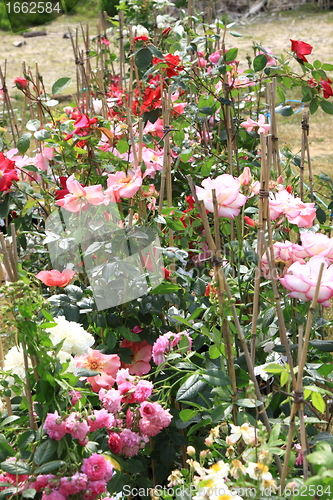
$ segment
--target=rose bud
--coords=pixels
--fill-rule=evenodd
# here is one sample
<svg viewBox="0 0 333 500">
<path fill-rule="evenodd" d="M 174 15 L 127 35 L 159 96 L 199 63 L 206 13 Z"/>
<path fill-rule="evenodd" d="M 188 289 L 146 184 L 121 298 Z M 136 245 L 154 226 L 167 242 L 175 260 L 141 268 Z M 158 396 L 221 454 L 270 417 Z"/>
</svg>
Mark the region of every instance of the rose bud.
<svg viewBox="0 0 333 500">
<path fill-rule="evenodd" d="M 20 77 L 16 77 L 14 81 L 15 84 L 18 89 L 22 90 L 28 87 L 28 80 L 26 78 Z"/>
</svg>

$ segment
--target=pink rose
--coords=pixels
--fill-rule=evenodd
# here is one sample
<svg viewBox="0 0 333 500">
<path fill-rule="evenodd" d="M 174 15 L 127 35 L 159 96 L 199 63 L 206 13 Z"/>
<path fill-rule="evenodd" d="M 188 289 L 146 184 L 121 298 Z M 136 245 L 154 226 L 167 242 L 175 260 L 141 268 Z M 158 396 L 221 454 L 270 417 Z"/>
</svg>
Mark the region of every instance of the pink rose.
<svg viewBox="0 0 333 500">
<path fill-rule="evenodd" d="M 240 207 L 246 203 L 247 197 L 241 194 L 240 193 L 240 185 L 239 180 L 228 174 L 223 174 L 214 179 L 208 178 L 203 180 L 201 184 L 203 188 L 196 186 L 196 193 L 199 200 L 203 200 L 205 208 L 210 212 L 214 213 L 214 207 L 213 202 L 212 189 L 215 189 L 218 207 L 218 215 L 221 217 L 226 217 L 232 219 L 240 213 Z"/>
<path fill-rule="evenodd" d="M 296 262 L 290 266 L 287 273 L 280 281 L 285 288 L 291 292 L 289 295 L 293 298 L 297 298 L 304 301 L 309 301 L 313 299 L 321 265 L 324 264 L 324 268 L 319 290 L 318 303 L 321 303 L 325 307 L 329 307 L 329 302 L 328 301 L 333 295 L 333 265 L 328 265 L 330 264 L 328 260 L 321 256 L 313 256 L 307 263 L 303 264 Z"/>
<path fill-rule="evenodd" d="M 41 271 L 35 276 L 40 280 L 47 286 L 53 286 L 66 287 L 69 283 L 75 274 L 75 272 L 69 269 L 65 269 L 61 272 L 57 270 Z"/>
</svg>

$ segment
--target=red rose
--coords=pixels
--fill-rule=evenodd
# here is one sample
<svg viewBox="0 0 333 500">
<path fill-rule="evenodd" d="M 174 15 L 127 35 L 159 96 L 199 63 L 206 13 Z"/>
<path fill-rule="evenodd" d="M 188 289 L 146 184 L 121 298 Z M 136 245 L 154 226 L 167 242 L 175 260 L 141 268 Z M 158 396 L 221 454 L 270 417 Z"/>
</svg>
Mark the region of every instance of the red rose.
<svg viewBox="0 0 333 500">
<path fill-rule="evenodd" d="M 305 59 L 305 55 L 311 54 L 313 47 L 309 44 L 305 42 L 299 40 L 295 41 L 290 39 L 291 43 L 291 50 L 296 53 L 295 54 L 297 58 L 302 60 L 306 62 L 308 62 L 306 58 Z"/>
<path fill-rule="evenodd" d="M 108 445 L 112 452 L 116 454 L 118 454 L 121 452 L 123 445 L 120 437 L 116 432 L 115 434 L 114 432 L 110 434 L 108 441 Z"/>
<path fill-rule="evenodd" d="M 144 35 L 142 35 L 140 36 L 134 37 L 134 43 L 136 43 L 138 41 L 148 41 L 149 39 L 149 37 Z"/>
<path fill-rule="evenodd" d="M 164 56 L 165 60 L 162 60 L 158 58 L 153 58 L 152 63 L 153 64 L 155 65 L 161 62 L 166 63 L 168 67 L 167 69 L 166 67 L 166 74 L 168 78 L 169 78 L 176 75 L 181 71 L 185 68 L 184 67 L 178 64 L 181 62 L 181 58 L 178 55 L 168 54 Z"/>
<path fill-rule="evenodd" d="M 28 87 L 28 80 L 26 78 L 20 77 L 16 77 L 14 81 L 15 84 L 18 89 L 22 90 Z"/>
<path fill-rule="evenodd" d="M 171 27 L 168 27 L 164 29 L 161 34 L 163 38 L 164 37 L 167 37 L 169 34 L 171 30 Z"/>
<path fill-rule="evenodd" d="M 324 98 L 326 99 L 332 96 L 333 96 L 333 90 L 330 84 L 332 82 L 328 77 L 327 80 L 322 79 L 320 82 L 320 84 L 323 90 Z"/>
<path fill-rule="evenodd" d="M 12 184 L 13 180 L 17 181 L 20 180 L 14 167 L 15 166 L 15 162 L 5 157 L 3 153 L 0 152 L 0 192 L 4 192 L 9 190 Z"/>
<path fill-rule="evenodd" d="M 256 226 L 256 222 L 254 220 L 247 216 L 244 216 L 244 220 L 246 224 L 251 225 L 249 226 L 254 227 Z"/>
</svg>

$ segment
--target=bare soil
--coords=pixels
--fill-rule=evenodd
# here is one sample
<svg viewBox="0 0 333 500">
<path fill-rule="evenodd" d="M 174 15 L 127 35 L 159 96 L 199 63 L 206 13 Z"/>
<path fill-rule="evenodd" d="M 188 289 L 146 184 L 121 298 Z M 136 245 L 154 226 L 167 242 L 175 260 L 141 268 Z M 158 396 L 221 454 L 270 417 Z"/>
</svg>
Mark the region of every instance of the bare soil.
<svg viewBox="0 0 333 500">
<path fill-rule="evenodd" d="M 313 53 L 309 57 L 310 63 L 318 58 L 323 62 L 333 63 L 333 11 L 313 13 L 298 11 L 286 11 L 281 13 L 266 15 L 244 21 L 237 21 L 237 25 L 233 28 L 244 36 L 240 38 L 234 38 L 230 36 L 227 41 L 228 46 L 239 46 L 239 58 L 244 61 L 247 54 L 253 56 L 252 45 L 254 41 L 271 50 L 278 55 L 284 51 L 288 51 L 290 47 L 290 39 L 305 41 L 313 46 Z M 76 70 L 70 39 L 62 38 L 69 28 L 74 31 L 78 28 L 80 33 L 80 20 L 77 16 L 71 17 L 62 16 L 50 24 L 45 26 L 47 36 L 23 39 L 20 35 L 0 31 L 0 39 L 2 50 L 1 59 L 6 60 L 7 84 L 9 88 L 15 77 L 22 74 L 22 61 L 35 73 L 37 64 L 47 89 L 50 90 L 53 83 L 60 77 L 72 77 L 74 83 Z M 315 168 L 327 171 L 331 170 L 333 163 L 333 117 L 319 111 L 311 118 L 310 127 L 310 146 Z M 279 136 L 282 145 L 286 145 L 294 151 L 299 150 L 301 133 L 300 124 L 302 112 L 290 117 L 279 117 Z M 92 36 L 96 33 L 97 20 L 91 18 L 90 23 Z M 16 47 L 12 44 L 17 41 L 26 42 L 22 47 Z M 17 90 L 10 91 L 14 97 L 19 98 Z M 74 84 L 67 91 L 75 91 Z"/>
</svg>

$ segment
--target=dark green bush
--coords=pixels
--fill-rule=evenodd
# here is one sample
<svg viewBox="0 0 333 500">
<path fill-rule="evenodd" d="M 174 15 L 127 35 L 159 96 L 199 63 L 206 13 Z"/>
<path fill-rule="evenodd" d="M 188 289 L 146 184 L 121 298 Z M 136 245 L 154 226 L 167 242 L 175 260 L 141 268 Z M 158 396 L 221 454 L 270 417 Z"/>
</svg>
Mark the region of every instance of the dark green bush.
<svg viewBox="0 0 333 500">
<path fill-rule="evenodd" d="M 109 16 L 112 17 L 116 15 L 117 15 L 118 11 L 119 0 L 100 0 L 100 9 L 102 12 L 106 11 Z"/>
</svg>

